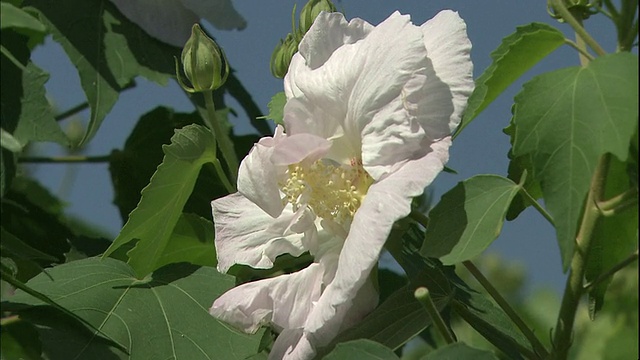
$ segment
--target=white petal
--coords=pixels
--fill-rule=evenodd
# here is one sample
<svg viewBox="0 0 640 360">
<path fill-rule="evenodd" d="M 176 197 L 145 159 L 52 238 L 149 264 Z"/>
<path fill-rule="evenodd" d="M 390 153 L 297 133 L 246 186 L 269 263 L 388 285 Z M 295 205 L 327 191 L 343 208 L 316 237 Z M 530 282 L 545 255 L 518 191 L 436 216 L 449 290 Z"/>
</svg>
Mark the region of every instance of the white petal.
<svg viewBox="0 0 640 360">
<path fill-rule="evenodd" d="M 303 133 L 289 136 L 283 139 L 275 148 L 272 155 L 271 160 L 273 164 L 283 166 L 294 164 L 304 161 L 308 163 L 312 163 L 321 158 L 326 154 L 331 146 L 331 142 L 321 137 L 311 134 Z"/>
<path fill-rule="evenodd" d="M 193 24 L 199 22 L 199 17 L 191 11 L 183 6 L 181 2 L 176 0 L 111 0 L 124 15 L 150 35 L 162 41 L 175 46 L 183 47 L 190 35 Z"/>
<path fill-rule="evenodd" d="M 291 65 L 286 81 L 291 97 L 299 93 L 300 104 L 306 107 L 306 111 L 295 110 L 305 116 L 287 118 L 286 110 L 287 127 L 298 133 L 311 123 L 323 122 L 327 118 L 341 123 L 340 127 L 333 126 L 329 129 L 337 129 L 335 134 L 329 134 L 325 131 L 317 131 L 318 125 L 309 129 L 315 134 L 321 133 L 328 138 L 343 134 L 354 149 L 362 149 L 363 165 L 374 179 L 378 179 L 389 170 L 388 165 L 424 155 L 422 150 L 425 134 L 414 111 L 418 106 L 407 101 L 408 94 L 422 89 L 426 80 L 425 72 L 429 63 L 421 29 L 410 22 L 410 18 L 396 12 L 373 29 L 370 29 L 355 41 L 338 47 L 335 42 L 327 40 L 323 42 L 320 37 L 308 36 L 303 39 L 309 49 L 325 48 L 334 52 L 318 67 L 310 61 L 315 53 L 301 46 L 300 57 Z M 344 22 L 333 21 L 337 15 L 318 17 L 314 25 L 326 27 L 326 32 L 338 34 L 335 38 L 344 39 L 339 34 L 344 31 Z M 360 151 L 355 151 L 355 155 L 360 155 Z M 321 118 L 316 114 L 325 115 Z"/>
<path fill-rule="evenodd" d="M 372 25 L 362 19 L 356 18 L 347 23 L 342 13 L 332 13 L 322 12 L 318 16 L 309 30 L 305 35 L 299 46 L 300 53 L 305 59 L 307 64 L 311 69 L 315 69 L 324 64 L 332 55 L 336 49 L 346 44 L 352 44 L 365 38 L 369 32 L 373 29 Z"/>
<path fill-rule="evenodd" d="M 240 164 L 237 184 L 239 193 L 240 193 L 260 207 L 267 213 L 273 217 L 278 217 L 281 213 L 284 207 L 280 197 L 278 182 L 280 174 L 283 170 L 277 168 L 270 160 L 276 145 L 286 137 L 283 132 L 283 128 L 278 126 L 273 137 L 265 137 L 259 140 Z"/>
<path fill-rule="evenodd" d="M 229 30 L 236 29 L 241 30 L 245 28 L 247 24 L 243 17 L 239 14 L 233 6 L 231 0 L 180 0 L 186 8 L 190 9 L 200 17 L 206 19 L 216 28 L 224 30 Z"/>
<path fill-rule="evenodd" d="M 323 273 L 321 264 L 311 264 L 306 268 L 294 273 L 243 284 L 228 291 L 215 300 L 209 311 L 211 315 L 232 325 L 248 333 L 254 333 L 260 326 L 270 323 L 278 330 L 300 328 L 302 327 L 314 303 L 320 296 L 322 285 L 322 277 Z"/>
<path fill-rule="evenodd" d="M 285 208 L 281 215 L 277 218 L 273 218 L 241 194 L 235 193 L 213 201 L 212 205 L 216 236 L 215 241 L 218 260 L 217 270 L 224 273 L 235 264 L 242 264 L 257 268 L 269 268 L 273 266 L 273 262 L 278 255 L 288 253 L 294 256 L 299 256 L 306 251 L 302 243 L 303 233 L 308 230 L 314 231 L 313 216 L 308 212 L 293 213 L 290 207 Z"/>
<path fill-rule="evenodd" d="M 448 149 L 450 145 L 450 137 L 433 144 L 429 153 L 420 159 L 411 160 L 395 171 L 372 185 L 354 217 L 349 234 L 341 251 L 337 270 L 333 280 L 324 291 L 320 299 L 309 316 L 305 329 L 314 344 L 324 346 L 336 336 L 347 312 L 343 307 L 350 308 L 357 293 L 366 282 L 371 271 L 377 262 L 382 248 L 395 221 L 409 215 L 412 198 L 421 194 L 442 169 L 448 158 Z"/>
<path fill-rule="evenodd" d="M 440 131 L 440 136 L 446 135 L 453 131 L 459 125 L 463 113 L 466 108 L 467 100 L 474 88 L 474 83 L 472 75 L 473 67 L 470 57 L 471 43 L 467 36 L 465 23 L 456 12 L 449 10 L 444 10 L 421 26 L 428 55 L 432 63 L 435 76 L 449 88 L 453 109 L 445 109 L 437 105 L 441 103 L 438 95 L 430 96 L 422 106 L 429 115 L 429 123 L 438 124 L 434 126 Z M 441 123 L 448 120 L 448 127 L 446 131 L 442 130 Z M 431 95 L 437 90 L 427 88 L 427 93 Z M 433 130 L 434 138 L 440 137 Z M 427 77 L 433 77 L 430 72 Z"/>
</svg>

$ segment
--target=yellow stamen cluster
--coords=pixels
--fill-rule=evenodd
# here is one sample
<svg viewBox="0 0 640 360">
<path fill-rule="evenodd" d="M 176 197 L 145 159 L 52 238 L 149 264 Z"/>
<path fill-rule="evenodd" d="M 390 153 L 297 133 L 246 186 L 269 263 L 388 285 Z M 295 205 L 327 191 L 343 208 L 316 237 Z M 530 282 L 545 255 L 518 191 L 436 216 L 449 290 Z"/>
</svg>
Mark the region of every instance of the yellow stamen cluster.
<svg viewBox="0 0 640 360">
<path fill-rule="evenodd" d="M 318 160 L 309 166 L 303 166 L 299 164 L 289 166 L 287 180 L 280 184 L 285 197 L 284 201 L 292 204 L 295 211 L 303 204 L 307 204 L 317 216 L 324 219 L 330 219 L 338 223 L 343 224 L 351 220 L 362 202 L 373 180 L 363 168 L 360 161 L 352 161 L 350 166 L 335 166 L 322 160 Z"/>
</svg>

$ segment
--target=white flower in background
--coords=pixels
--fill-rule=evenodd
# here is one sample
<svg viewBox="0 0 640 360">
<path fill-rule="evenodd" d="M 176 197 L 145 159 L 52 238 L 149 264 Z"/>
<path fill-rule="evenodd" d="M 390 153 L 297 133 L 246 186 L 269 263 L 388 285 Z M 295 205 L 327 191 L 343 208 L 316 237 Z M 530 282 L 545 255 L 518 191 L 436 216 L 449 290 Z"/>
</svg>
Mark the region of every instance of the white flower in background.
<svg viewBox="0 0 640 360">
<path fill-rule="evenodd" d="M 122 13 L 130 20 L 138 25 L 150 35 L 162 41 L 175 46 L 182 47 L 190 36 L 192 26 L 203 18 L 210 22 L 215 27 L 223 30 L 242 29 L 246 28 L 246 21 L 235 9 L 230 0 L 111 0 Z"/>
<path fill-rule="evenodd" d="M 340 13 L 321 13 L 302 41 L 285 78 L 286 105 L 284 111 L 285 135 L 283 127 L 277 127 L 274 136 L 261 139 L 241 164 L 238 180 L 238 193 L 213 201 L 219 271 L 226 272 L 233 264 L 244 264 L 256 268 L 271 268 L 276 256 L 287 253 L 297 257 L 307 251 L 315 258 L 312 264 L 300 271 L 244 284 L 228 291 L 216 300 L 210 310 L 211 314 L 247 332 L 253 332 L 268 323 L 280 332 L 269 358 L 308 359 L 315 355 L 315 348 L 326 345 L 341 331 L 356 323 L 376 306 L 378 295 L 369 276 L 395 221 L 409 215 L 412 198 L 423 193 L 447 161 L 452 132 L 459 123 L 473 86 L 470 47 L 465 24 L 455 12 L 443 11 L 420 27 L 413 25 L 409 17 L 395 13 L 376 27 L 360 19 L 347 22 Z"/>
</svg>

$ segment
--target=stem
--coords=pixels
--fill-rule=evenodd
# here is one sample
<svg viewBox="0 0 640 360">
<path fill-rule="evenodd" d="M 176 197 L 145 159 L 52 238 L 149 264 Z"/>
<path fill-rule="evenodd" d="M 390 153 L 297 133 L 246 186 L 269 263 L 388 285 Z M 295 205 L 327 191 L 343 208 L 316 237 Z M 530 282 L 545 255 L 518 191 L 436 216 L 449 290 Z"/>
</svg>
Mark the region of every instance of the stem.
<svg viewBox="0 0 640 360">
<path fill-rule="evenodd" d="M 583 292 L 583 281 L 587 263 L 588 255 L 591 245 L 593 232 L 600 214 L 600 210 L 597 205 L 597 201 L 603 197 L 605 180 L 610 160 L 610 153 L 601 156 L 591 181 L 590 189 L 588 193 L 584 212 L 578 233 L 576 238 L 575 251 L 571 262 L 569 274 L 565 288 L 555 330 L 553 336 L 553 347 L 551 359 L 566 359 L 571 345 L 571 339 L 573 326 L 578 305 Z"/>
<path fill-rule="evenodd" d="M 584 57 L 590 61 L 595 59 L 594 58 L 591 54 L 588 53 L 584 47 L 585 46 L 580 47 L 577 43 L 565 38 L 565 44 L 566 44 L 572 47 L 576 50 Z M 584 45 L 584 42 L 581 43 Z"/>
<path fill-rule="evenodd" d="M 606 217 L 613 216 L 638 203 L 638 189 L 634 187 L 608 200 L 602 201 L 597 202 L 597 205 L 600 210 L 601 214 Z"/>
<path fill-rule="evenodd" d="M 222 182 L 226 190 L 230 193 L 234 193 L 236 190 L 230 182 L 226 176 L 222 168 L 220 161 L 216 158 L 213 162 L 214 167 L 217 174 L 219 178 Z"/>
<path fill-rule="evenodd" d="M 13 64 L 24 72 L 28 71 L 26 67 L 11 54 L 4 46 L 0 45 L 0 53 L 6 56 Z"/>
<path fill-rule="evenodd" d="M 603 49 L 588 33 L 577 19 L 572 15 L 563 2 L 565 0 L 552 0 L 553 8 L 574 30 L 576 32 L 578 39 L 580 39 L 592 48 L 594 52 L 600 56 L 607 54 Z M 580 43 L 578 41 L 578 46 Z"/>
<path fill-rule="evenodd" d="M 427 216 L 420 212 L 415 210 L 412 210 L 409 215 L 411 218 L 420 224 L 426 229 L 428 227 L 429 219 Z"/>
<path fill-rule="evenodd" d="M 88 102 L 84 102 L 55 116 L 54 118 L 56 121 L 60 121 L 65 119 L 75 114 L 88 108 L 89 106 Z"/>
<path fill-rule="evenodd" d="M 554 221 L 550 214 L 527 192 L 525 188 L 521 186 L 520 191 L 523 196 L 528 199 L 532 206 L 552 225 L 555 226 Z"/>
<path fill-rule="evenodd" d="M 213 102 L 213 91 L 205 91 L 203 94 L 205 99 L 205 103 L 207 111 L 207 119 L 205 119 L 207 124 L 213 132 L 215 140 L 217 140 L 218 145 L 222 152 L 223 157 L 229 169 L 232 181 L 235 183 L 237 178 L 238 170 L 238 161 L 231 141 L 228 135 L 224 132 L 218 119 L 215 113 L 215 106 Z M 226 179 L 222 181 L 230 182 Z"/>
<path fill-rule="evenodd" d="M 584 285 L 583 289 L 585 292 L 589 290 L 597 285 L 601 282 L 612 276 L 617 272 L 633 262 L 638 260 L 639 254 L 637 249 L 636 251 L 629 256 L 629 257 L 617 264 L 607 271 L 601 274 L 595 279 L 588 283 Z"/>
<path fill-rule="evenodd" d="M 25 163 L 104 163 L 109 161 L 111 156 L 110 155 L 90 156 L 79 156 L 74 155 L 70 156 L 50 157 L 22 157 L 18 159 L 18 162 Z"/>
<path fill-rule="evenodd" d="M 548 355 L 548 351 L 528 326 L 510 305 L 490 282 L 471 261 L 468 260 L 463 262 L 464 265 L 489 294 L 503 310 L 529 341 L 533 347 L 534 351 L 541 357 L 545 359 Z"/>
<path fill-rule="evenodd" d="M 448 344 L 454 343 L 455 341 L 453 337 L 437 309 L 430 295 L 429 290 L 425 287 L 420 287 L 415 290 L 414 295 L 417 300 L 421 303 L 427 312 L 430 316 L 435 326 L 446 342 Z"/>
</svg>

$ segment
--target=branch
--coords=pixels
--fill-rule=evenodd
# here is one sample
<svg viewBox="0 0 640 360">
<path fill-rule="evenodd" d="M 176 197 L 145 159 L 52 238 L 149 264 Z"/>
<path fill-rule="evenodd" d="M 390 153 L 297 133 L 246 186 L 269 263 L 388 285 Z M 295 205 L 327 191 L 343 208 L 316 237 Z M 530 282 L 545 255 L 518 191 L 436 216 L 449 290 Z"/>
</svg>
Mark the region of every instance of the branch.
<svg viewBox="0 0 640 360">
<path fill-rule="evenodd" d="M 615 265 L 607 271 L 599 275 L 597 278 L 586 284 L 583 286 L 584 291 L 590 291 L 590 289 L 594 287 L 603 281 L 612 276 L 617 272 L 625 267 L 638 260 L 639 254 L 637 250 L 627 258 L 621 262 Z"/>
</svg>

